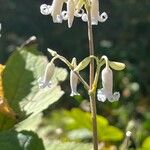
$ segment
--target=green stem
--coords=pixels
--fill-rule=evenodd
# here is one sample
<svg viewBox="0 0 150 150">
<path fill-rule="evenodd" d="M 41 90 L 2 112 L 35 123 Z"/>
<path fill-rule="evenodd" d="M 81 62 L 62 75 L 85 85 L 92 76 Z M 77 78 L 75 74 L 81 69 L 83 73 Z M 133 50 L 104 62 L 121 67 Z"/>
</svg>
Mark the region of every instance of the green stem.
<svg viewBox="0 0 150 150">
<path fill-rule="evenodd" d="M 89 94 L 90 101 L 91 113 L 92 117 L 93 129 L 93 146 L 94 150 L 98 150 L 98 146 L 97 131 L 97 126 L 96 113 L 97 115 L 96 110 L 96 105 L 95 92 L 93 92 Z M 92 26 L 91 21 L 91 9 L 89 1 L 87 5 L 88 22 L 88 32 L 89 48 L 89 55 L 94 55 L 94 49 L 93 34 Z M 90 90 L 92 90 L 92 86 L 94 81 L 94 59 L 91 59 L 90 66 L 90 76 L 89 74 L 90 78 Z"/>
</svg>

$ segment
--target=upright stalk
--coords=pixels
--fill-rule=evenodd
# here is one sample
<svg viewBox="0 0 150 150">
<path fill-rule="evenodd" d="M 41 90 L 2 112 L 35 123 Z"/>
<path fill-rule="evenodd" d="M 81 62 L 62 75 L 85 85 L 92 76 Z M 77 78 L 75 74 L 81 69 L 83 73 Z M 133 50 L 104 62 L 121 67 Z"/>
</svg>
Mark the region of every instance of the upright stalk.
<svg viewBox="0 0 150 150">
<path fill-rule="evenodd" d="M 98 146 L 97 133 L 97 127 L 96 112 L 96 105 L 95 92 L 93 92 L 89 94 L 90 103 L 91 111 L 92 118 L 93 130 L 93 146 L 94 150 L 98 150 Z M 91 19 L 91 8 L 89 3 L 87 7 L 88 21 L 88 32 L 89 48 L 89 55 L 94 55 L 94 49 L 93 34 Z M 91 59 L 90 68 L 89 80 L 90 90 L 92 90 L 92 86 L 94 81 L 94 59 Z"/>
</svg>

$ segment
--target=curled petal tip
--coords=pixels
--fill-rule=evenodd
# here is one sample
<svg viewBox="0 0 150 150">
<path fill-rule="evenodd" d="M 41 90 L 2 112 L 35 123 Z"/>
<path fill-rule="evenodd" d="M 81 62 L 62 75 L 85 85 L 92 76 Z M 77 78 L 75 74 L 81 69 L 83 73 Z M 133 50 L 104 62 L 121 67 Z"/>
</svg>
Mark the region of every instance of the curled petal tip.
<svg viewBox="0 0 150 150">
<path fill-rule="evenodd" d="M 98 18 L 99 22 L 105 22 L 108 18 L 108 16 L 106 12 L 104 12 L 99 16 L 99 20 Z"/>
<path fill-rule="evenodd" d="M 97 99 L 102 102 L 105 102 L 106 101 L 106 97 L 104 92 L 103 89 L 99 89 L 97 95 Z"/>
<path fill-rule="evenodd" d="M 114 94 L 109 98 L 108 99 L 110 102 L 114 102 L 119 100 L 120 96 L 120 93 L 118 92 L 114 92 Z"/>
<path fill-rule="evenodd" d="M 88 18 L 87 14 L 84 13 L 82 16 L 82 20 L 85 22 L 89 21 L 88 20 Z"/>
<path fill-rule="evenodd" d="M 46 15 L 52 14 L 51 13 L 51 6 L 46 4 L 42 4 L 40 7 L 40 10 L 41 14 Z"/>
</svg>

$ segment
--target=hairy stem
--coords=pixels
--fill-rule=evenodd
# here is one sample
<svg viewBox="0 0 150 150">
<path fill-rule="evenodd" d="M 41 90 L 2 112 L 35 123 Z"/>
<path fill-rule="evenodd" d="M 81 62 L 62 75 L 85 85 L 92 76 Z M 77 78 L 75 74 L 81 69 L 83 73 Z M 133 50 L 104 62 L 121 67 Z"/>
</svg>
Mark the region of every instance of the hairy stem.
<svg viewBox="0 0 150 150">
<path fill-rule="evenodd" d="M 93 146 L 94 150 L 98 150 L 98 146 L 97 133 L 97 127 L 96 112 L 96 105 L 95 92 L 93 92 L 89 94 L 90 101 L 91 113 L 92 117 L 93 129 Z M 91 8 L 89 2 L 87 7 L 88 21 L 88 32 L 89 48 L 89 55 L 94 55 L 94 49 L 93 34 L 92 26 L 91 21 Z M 92 90 L 92 86 L 94 81 L 94 59 L 91 59 L 90 66 L 90 71 L 89 78 L 90 78 L 89 80 L 90 90 Z"/>
</svg>

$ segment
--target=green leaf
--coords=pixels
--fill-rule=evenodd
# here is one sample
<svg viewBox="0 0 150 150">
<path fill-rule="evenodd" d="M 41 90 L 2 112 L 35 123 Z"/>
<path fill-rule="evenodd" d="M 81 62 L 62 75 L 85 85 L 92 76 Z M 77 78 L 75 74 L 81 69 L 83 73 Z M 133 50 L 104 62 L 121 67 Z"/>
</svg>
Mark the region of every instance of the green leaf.
<svg viewBox="0 0 150 150">
<path fill-rule="evenodd" d="M 150 150 L 150 136 L 146 138 L 143 143 L 142 146 L 141 150 Z"/>
<path fill-rule="evenodd" d="M 111 126 L 107 126 L 102 128 L 101 129 L 98 134 L 99 135 L 101 140 L 104 141 L 118 141 L 122 140 L 123 136 L 123 132 L 119 129 L 117 127 Z M 98 127 L 99 129 L 99 126 Z"/>
<path fill-rule="evenodd" d="M 15 129 L 18 131 L 24 131 L 22 130 L 32 131 L 36 132 L 36 129 L 37 131 L 40 124 L 42 121 L 43 114 L 41 113 L 38 114 L 29 116 L 28 118 L 22 121 L 15 125 Z"/>
<path fill-rule="evenodd" d="M 9 131 L 0 133 L 0 147 L 4 150 L 44 150 L 43 142 L 42 141 L 35 133 L 26 131 L 18 132 L 17 132 L 13 130 L 11 131 Z"/>
<path fill-rule="evenodd" d="M 120 62 L 110 61 L 109 60 L 109 64 L 112 69 L 119 71 L 124 69 L 125 68 L 125 64 Z"/>
<path fill-rule="evenodd" d="M 91 58 L 89 57 L 87 57 L 81 61 L 78 65 L 79 66 L 75 67 L 74 71 L 77 71 L 78 72 L 86 68 L 90 62 Z"/>
<path fill-rule="evenodd" d="M 67 116 L 73 119 L 73 120 L 68 122 L 67 128 L 69 129 L 73 128 L 71 129 L 82 128 L 86 128 L 92 130 L 92 125 L 91 114 L 87 112 L 85 112 L 77 108 L 75 108 L 70 111 L 64 111 L 64 112 L 66 115 Z M 106 120 L 104 117 L 97 115 L 97 124 L 100 124 L 101 127 L 109 125 L 108 124 L 107 118 Z"/>
<path fill-rule="evenodd" d="M 6 114 L 2 114 L 1 112 L 0 117 L 0 131 L 9 129 L 9 128 L 13 127 L 14 123 L 15 125 L 16 119 Z"/>
<path fill-rule="evenodd" d="M 40 53 L 40 52 L 36 50 L 36 47 L 32 45 L 32 46 L 19 49 L 16 50 L 9 58 L 6 64 L 6 67 L 3 74 L 3 81 L 4 95 L 6 99 L 7 99 L 9 104 L 13 109 L 17 113 L 20 115 L 26 116 L 32 113 L 32 114 L 36 114 L 46 109 L 50 105 L 57 101 L 63 94 L 64 93 L 61 89 L 60 86 L 55 85 L 51 88 L 46 88 L 40 91 L 38 85 L 37 81 L 40 76 L 42 76 L 45 69 L 46 65 L 48 62 L 47 58 Z M 53 81 L 63 80 L 65 79 L 67 74 L 65 70 L 61 68 L 60 69 L 56 69 L 55 78 L 54 76 Z"/>
<path fill-rule="evenodd" d="M 46 144 L 46 150 L 92 150 L 92 144 L 85 144 L 81 143 L 69 142 L 63 143 L 59 141 L 52 141 L 54 142 L 50 142 L 47 146 Z"/>
</svg>

